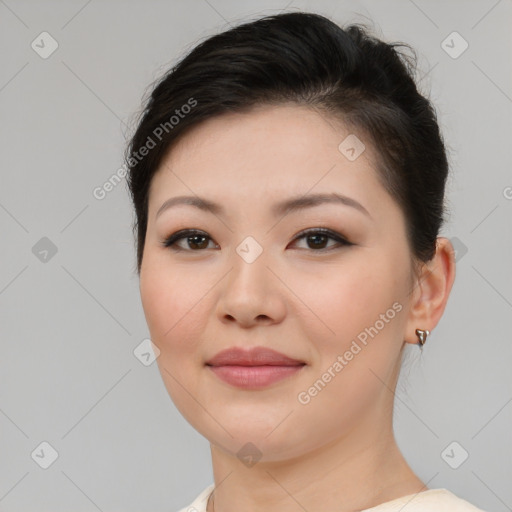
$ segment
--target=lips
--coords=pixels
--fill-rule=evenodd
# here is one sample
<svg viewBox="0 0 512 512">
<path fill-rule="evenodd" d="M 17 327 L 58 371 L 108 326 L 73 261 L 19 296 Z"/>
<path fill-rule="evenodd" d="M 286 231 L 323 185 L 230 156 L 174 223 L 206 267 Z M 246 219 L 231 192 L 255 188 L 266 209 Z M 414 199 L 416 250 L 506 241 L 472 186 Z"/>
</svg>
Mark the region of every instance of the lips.
<svg viewBox="0 0 512 512">
<path fill-rule="evenodd" d="M 285 355 L 272 349 L 264 347 L 256 347 L 245 349 L 238 347 L 233 347 L 225 350 L 218 353 L 212 358 L 205 363 L 209 366 L 301 366 L 306 365 L 304 361 L 298 360 Z"/>
<path fill-rule="evenodd" d="M 264 347 L 256 347 L 245 349 L 238 347 L 233 347 L 219 352 L 205 364 L 213 374 L 229 385 L 245 390 L 262 390 L 280 381 L 301 373 L 306 363 L 297 359 L 292 358 L 274 350 Z"/>
</svg>

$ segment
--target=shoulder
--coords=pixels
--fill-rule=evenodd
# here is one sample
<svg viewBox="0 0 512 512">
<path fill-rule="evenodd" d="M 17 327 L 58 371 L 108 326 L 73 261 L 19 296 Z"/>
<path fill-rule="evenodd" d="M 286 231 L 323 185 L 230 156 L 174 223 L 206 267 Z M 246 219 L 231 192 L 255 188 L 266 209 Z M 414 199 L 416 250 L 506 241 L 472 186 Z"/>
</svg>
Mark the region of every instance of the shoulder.
<svg viewBox="0 0 512 512">
<path fill-rule="evenodd" d="M 176 512 L 206 512 L 207 501 L 210 495 L 214 488 L 214 484 L 210 484 L 210 485 L 200 492 L 190 505 L 181 509 Z"/>
<path fill-rule="evenodd" d="M 407 505 L 407 512 L 486 512 L 479 508 L 469 502 L 459 497 L 447 489 L 441 488 L 436 489 L 431 489 L 419 493 L 406 496 L 371 508 L 363 512 L 397 512 Z"/>
</svg>

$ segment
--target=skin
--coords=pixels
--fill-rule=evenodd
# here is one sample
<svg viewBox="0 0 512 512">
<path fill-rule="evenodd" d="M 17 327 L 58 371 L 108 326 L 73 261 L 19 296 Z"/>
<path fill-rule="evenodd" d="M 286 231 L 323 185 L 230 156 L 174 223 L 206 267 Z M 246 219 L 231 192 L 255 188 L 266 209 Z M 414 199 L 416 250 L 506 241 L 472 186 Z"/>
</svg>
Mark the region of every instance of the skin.
<svg viewBox="0 0 512 512">
<path fill-rule="evenodd" d="M 197 125 L 165 157 L 150 186 L 147 233 L 140 276 L 141 298 L 152 341 L 159 349 L 158 365 L 169 395 L 185 419 L 210 442 L 215 488 L 213 499 L 216 512 L 232 512 L 240 510 L 294 512 L 301 510 L 331 512 L 359 510 L 427 489 L 402 456 L 393 435 L 392 418 L 394 391 L 405 343 L 418 344 L 415 328 L 433 330 L 443 314 L 455 276 L 454 250 L 447 238 L 438 238 L 436 256 L 415 274 L 401 209 L 380 184 L 372 163 L 377 156 L 363 135 L 358 135 L 367 148 L 355 161 L 350 161 L 337 148 L 351 131 L 312 108 L 293 105 L 261 106 L 248 112 L 220 116 Z M 299 373 L 259 390 L 242 390 L 219 380 L 204 363 L 219 351 L 232 346 L 267 346 L 307 363 Z M 360 351 L 308 404 L 299 403 L 297 395 L 308 390 L 366 328 L 371 326 L 397 302 L 403 307 Z M 275 218 L 270 211 L 273 203 L 292 196 L 335 191 L 355 199 L 367 209 L 371 218 L 346 205 L 323 204 Z M 197 195 L 220 203 L 227 211 L 219 216 L 184 204 L 168 209 L 156 218 L 157 209 L 169 198 L 181 195 Z M 306 238 L 295 239 L 301 229 L 326 227 L 346 237 L 354 245 L 344 246 L 327 237 L 319 248 Z M 183 250 L 176 252 L 160 243 L 171 234 L 187 227 L 207 232 L 207 239 L 177 242 Z M 235 250 L 247 236 L 252 236 L 264 251 L 253 263 L 247 263 Z M 236 454 L 249 441 L 262 455 L 255 465 L 247 465 Z"/>
</svg>

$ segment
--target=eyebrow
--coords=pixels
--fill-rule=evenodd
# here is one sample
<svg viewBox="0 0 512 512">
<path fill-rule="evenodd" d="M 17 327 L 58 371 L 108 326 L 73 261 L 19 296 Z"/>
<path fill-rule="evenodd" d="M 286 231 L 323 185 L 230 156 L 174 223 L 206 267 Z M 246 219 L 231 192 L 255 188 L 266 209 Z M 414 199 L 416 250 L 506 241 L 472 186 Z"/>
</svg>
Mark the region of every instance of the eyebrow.
<svg viewBox="0 0 512 512">
<path fill-rule="evenodd" d="M 351 207 L 357 210 L 370 218 L 371 216 L 367 209 L 361 203 L 350 197 L 336 193 L 324 194 L 326 193 L 319 193 L 290 198 L 274 204 L 271 210 L 275 216 L 283 216 L 295 211 L 297 211 L 327 203 L 334 204 L 340 204 Z M 177 205 L 190 205 L 215 215 L 223 215 L 224 209 L 221 205 L 204 198 L 197 196 L 177 196 L 167 200 L 161 205 L 156 214 L 157 217 L 166 210 Z"/>
</svg>

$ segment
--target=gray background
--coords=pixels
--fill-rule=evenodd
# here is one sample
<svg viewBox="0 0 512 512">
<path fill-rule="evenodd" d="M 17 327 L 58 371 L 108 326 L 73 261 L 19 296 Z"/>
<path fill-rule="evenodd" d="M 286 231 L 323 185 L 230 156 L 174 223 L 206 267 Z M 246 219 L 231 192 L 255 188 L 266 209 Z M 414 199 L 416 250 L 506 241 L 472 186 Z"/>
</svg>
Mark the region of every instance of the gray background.
<svg viewBox="0 0 512 512">
<path fill-rule="evenodd" d="M 395 428 L 398 442 L 413 469 L 431 487 L 445 487 L 487 511 L 512 511 L 512 440 L 511 330 L 512 306 L 512 197 L 511 148 L 512 100 L 511 1 L 254 1 L 192 0 L 186 1 L 0 1 L 1 64 L 0 69 L 0 216 L 1 240 L 0 295 L 0 511 L 175 511 L 187 505 L 212 479 L 209 444 L 180 416 L 168 396 L 155 363 L 146 367 L 133 352 L 149 336 L 140 301 L 131 228 L 132 211 L 124 181 L 99 201 L 92 194 L 121 167 L 125 138 L 129 134 L 144 92 L 155 79 L 199 40 L 249 18 L 281 11 L 309 10 L 329 16 L 339 23 L 374 20 L 377 36 L 410 43 L 419 51 L 421 88 L 434 100 L 449 150 L 452 174 L 447 191 L 451 215 L 442 235 L 452 238 L 457 248 L 457 277 L 445 314 L 421 353 L 415 345 L 409 348 L 396 396 Z M 441 43 L 455 30 L 470 44 L 465 52 L 453 59 Z M 46 30 L 60 46 L 45 59 L 30 46 L 33 40 L 47 51 L 51 43 L 37 36 Z M 45 470 L 39 465 L 50 456 L 44 440 L 58 452 L 58 458 Z M 453 51 L 461 50 L 461 40 L 448 41 Z M 455 469 L 449 466 L 463 459 L 464 449 L 469 457 Z"/>
</svg>

